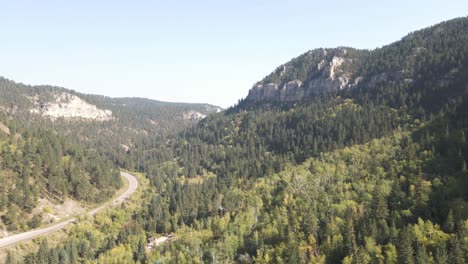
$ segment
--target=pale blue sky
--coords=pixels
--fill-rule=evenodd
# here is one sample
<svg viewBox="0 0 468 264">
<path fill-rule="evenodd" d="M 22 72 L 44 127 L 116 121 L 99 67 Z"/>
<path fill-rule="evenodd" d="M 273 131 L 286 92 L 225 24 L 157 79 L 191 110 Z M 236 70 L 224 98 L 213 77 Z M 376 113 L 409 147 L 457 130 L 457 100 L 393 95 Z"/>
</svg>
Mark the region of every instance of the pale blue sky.
<svg viewBox="0 0 468 264">
<path fill-rule="evenodd" d="M 106 95 L 114 97 L 135 96 L 167 101 L 204 102 L 227 107 L 246 95 L 251 86 L 281 64 L 298 55 L 314 48 L 344 46 L 372 49 L 397 40 L 410 32 L 448 19 L 468 15 L 468 2 L 464 1 L 403 1 L 399 0 L 387 1 L 244 1 L 76 1 L 4 1 L 0 0 L 0 76 L 28 84 L 48 84 L 66 87 L 80 92 Z"/>
</svg>

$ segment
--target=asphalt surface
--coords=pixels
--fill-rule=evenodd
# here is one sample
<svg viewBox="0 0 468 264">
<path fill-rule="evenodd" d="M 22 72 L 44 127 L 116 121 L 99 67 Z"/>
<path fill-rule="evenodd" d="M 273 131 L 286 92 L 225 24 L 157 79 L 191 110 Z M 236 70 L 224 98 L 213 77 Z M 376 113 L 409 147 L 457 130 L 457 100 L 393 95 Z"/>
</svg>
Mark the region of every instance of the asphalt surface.
<svg viewBox="0 0 468 264">
<path fill-rule="evenodd" d="M 66 221 L 58 223 L 54 225 L 47 227 L 29 231 L 13 235 L 0 239 L 0 249 L 8 247 L 16 244 L 20 242 L 26 241 L 42 235 L 50 233 L 60 229 L 72 223 L 76 222 L 77 218 L 73 218 Z M 113 206 L 122 202 L 132 195 L 136 190 L 138 186 L 138 182 L 136 178 L 132 175 L 121 171 L 121 175 L 127 179 L 129 183 L 128 189 L 122 194 L 111 202 Z M 98 208 L 92 210 L 86 213 L 88 215 L 94 215 L 101 210 L 109 206 L 109 203 Z"/>
</svg>

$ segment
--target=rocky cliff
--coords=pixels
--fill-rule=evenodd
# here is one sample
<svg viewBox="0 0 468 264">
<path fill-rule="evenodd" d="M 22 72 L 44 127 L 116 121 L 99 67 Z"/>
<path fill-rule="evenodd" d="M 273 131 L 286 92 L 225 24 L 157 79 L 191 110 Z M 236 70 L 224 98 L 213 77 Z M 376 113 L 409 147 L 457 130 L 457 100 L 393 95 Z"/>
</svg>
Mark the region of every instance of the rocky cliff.
<svg viewBox="0 0 468 264">
<path fill-rule="evenodd" d="M 398 41 L 383 47 L 372 50 L 361 50 L 345 47 L 330 49 L 316 49 L 305 53 L 280 66 L 276 70 L 254 85 L 249 92 L 246 101 L 254 102 L 271 101 L 290 102 L 299 101 L 311 96 L 358 86 L 369 87 L 376 87 L 380 85 L 408 85 L 421 78 L 426 66 L 431 63 L 437 62 L 441 58 L 434 58 L 432 54 L 445 48 L 426 40 L 441 34 L 448 34 L 444 29 L 443 24 L 436 27 L 430 27 L 421 31 L 417 34 L 412 33 Z M 443 80 L 450 80 L 452 74 L 447 72 L 446 76 L 438 76 Z M 457 72 L 457 67 L 453 67 L 453 71 Z M 456 62 L 456 54 L 452 60 Z"/>
<path fill-rule="evenodd" d="M 353 77 L 353 71 L 355 67 L 367 52 L 348 48 L 337 48 L 335 49 L 319 49 L 310 51 L 281 66 L 274 72 L 261 81 L 255 84 L 249 93 L 247 99 L 255 101 L 298 101 L 308 96 L 315 95 L 325 92 L 343 89 L 354 85 L 362 79 Z"/>
<path fill-rule="evenodd" d="M 39 113 L 52 119 L 59 118 L 71 119 L 72 118 L 80 118 L 101 121 L 112 120 L 112 111 L 100 109 L 77 96 L 66 92 L 57 92 L 52 94 L 52 100 L 46 101 L 36 96 L 31 99 L 34 106 L 31 110 L 32 113 Z"/>
</svg>

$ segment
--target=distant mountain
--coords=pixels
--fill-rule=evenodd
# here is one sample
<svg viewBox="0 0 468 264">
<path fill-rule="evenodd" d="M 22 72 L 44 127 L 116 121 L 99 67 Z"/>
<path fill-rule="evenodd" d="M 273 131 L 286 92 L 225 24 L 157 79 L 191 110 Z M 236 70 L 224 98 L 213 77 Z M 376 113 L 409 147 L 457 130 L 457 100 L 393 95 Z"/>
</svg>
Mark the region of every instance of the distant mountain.
<svg viewBox="0 0 468 264">
<path fill-rule="evenodd" d="M 0 91 L 2 95 L 0 98 L 0 109 L 9 114 L 14 115 L 22 115 L 31 114 L 35 117 L 40 116 L 47 117 L 52 120 L 60 119 L 66 121 L 110 121 L 125 122 L 136 121 L 135 117 L 140 121 L 154 125 L 157 123 L 160 128 L 172 128 L 180 125 L 184 122 L 198 121 L 211 113 L 215 113 L 223 110 L 219 107 L 207 104 L 173 103 L 140 98 L 113 98 L 105 96 L 78 93 L 72 90 L 59 87 L 49 86 L 32 86 L 14 82 L 0 77 Z M 140 119 L 145 117 L 147 120 Z"/>
<path fill-rule="evenodd" d="M 177 132 L 186 127 L 196 123 L 208 115 L 222 111 L 220 107 L 207 104 L 175 103 L 165 102 L 141 98 L 113 98 L 99 95 L 83 94 L 64 88 L 52 86 L 33 86 L 21 84 L 4 78 L 0 78 L 0 111 L 7 115 L 15 125 L 28 129 L 32 127 L 49 129 L 51 128 L 63 135 L 70 135 L 75 143 L 85 143 L 89 147 L 96 148 L 106 152 L 115 159 L 121 162 L 126 159 L 127 153 L 133 149 L 135 145 L 149 138 L 154 138 Z"/>
</svg>

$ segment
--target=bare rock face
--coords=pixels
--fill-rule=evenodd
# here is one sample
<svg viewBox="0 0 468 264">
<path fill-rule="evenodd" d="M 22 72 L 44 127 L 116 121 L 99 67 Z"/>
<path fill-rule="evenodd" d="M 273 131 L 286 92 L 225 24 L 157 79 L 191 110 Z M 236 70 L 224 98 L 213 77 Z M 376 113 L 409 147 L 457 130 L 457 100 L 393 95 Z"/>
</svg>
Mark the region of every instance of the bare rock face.
<svg viewBox="0 0 468 264">
<path fill-rule="evenodd" d="M 203 119 L 207 116 L 202 113 L 197 111 L 191 110 L 184 112 L 182 117 L 183 117 L 184 120 L 189 120 L 198 121 Z"/>
<path fill-rule="evenodd" d="M 283 101 L 296 101 L 300 100 L 304 97 L 305 91 L 303 87 L 302 86 L 302 82 L 298 80 L 294 80 L 289 82 L 284 85 L 280 92 L 280 100 Z"/>
<path fill-rule="evenodd" d="M 356 84 L 350 83 L 351 77 L 351 73 L 346 71 L 344 66 L 350 66 L 353 62 L 352 58 L 346 58 L 347 50 L 344 48 L 337 48 L 331 53 L 326 50 L 319 50 L 311 51 L 302 56 L 311 56 L 312 64 L 308 61 L 309 68 L 307 74 L 297 79 L 288 81 L 287 78 L 290 76 L 299 75 L 297 73 L 291 74 L 294 67 L 288 64 L 293 64 L 296 62 L 291 62 L 281 66 L 276 79 L 281 79 L 274 82 L 268 82 L 262 81 L 255 84 L 253 88 L 249 91 L 248 100 L 259 101 L 279 101 L 286 102 L 299 101 L 309 96 L 346 88 Z M 317 63 L 313 63 L 314 59 Z"/>
<path fill-rule="evenodd" d="M 251 89 L 249 93 L 249 97 L 253 97 L 251 98 L 257 101 L 258 100 L 266 100 L 275 98 L 279 98 L 279 94 L 278 85 L 274 83 L 268 83 L 266 84 L 257 84 Z"/>
<path fill-rule="evenodd" d="M 340 57 L 333 57 L 326 65 L 324 60 L 317 66 L 317 70 L 322 72 L 322 74 L 316 78 L 311 78 L 308 82 L 308 93 L 305 95 L 315 95 L 330 91 L 338 90 L 340 89 L 347 88 L 349 83 L 350 78 L 350 74 L 341 69 L 342 63 L 352 63 L 352 59 L 347 59 Z"/>
<path fill-rule="evenodd" d="M 75 95 L 67 93 L 55 93 L 52 100 L 45 102 L 36 97 L 32 98 L 34 108 L 29 111 L 41 114 L 52 119 L 60 118 L 71 119 L 77 118 L 94 120 L 99 121 L 104 121 L 112 119 L 112 111 L 108 110 L 103 110 L 98 108 L 94 105 L 90 104 L 83 100 L 79 97 Z"/>
</svg>

